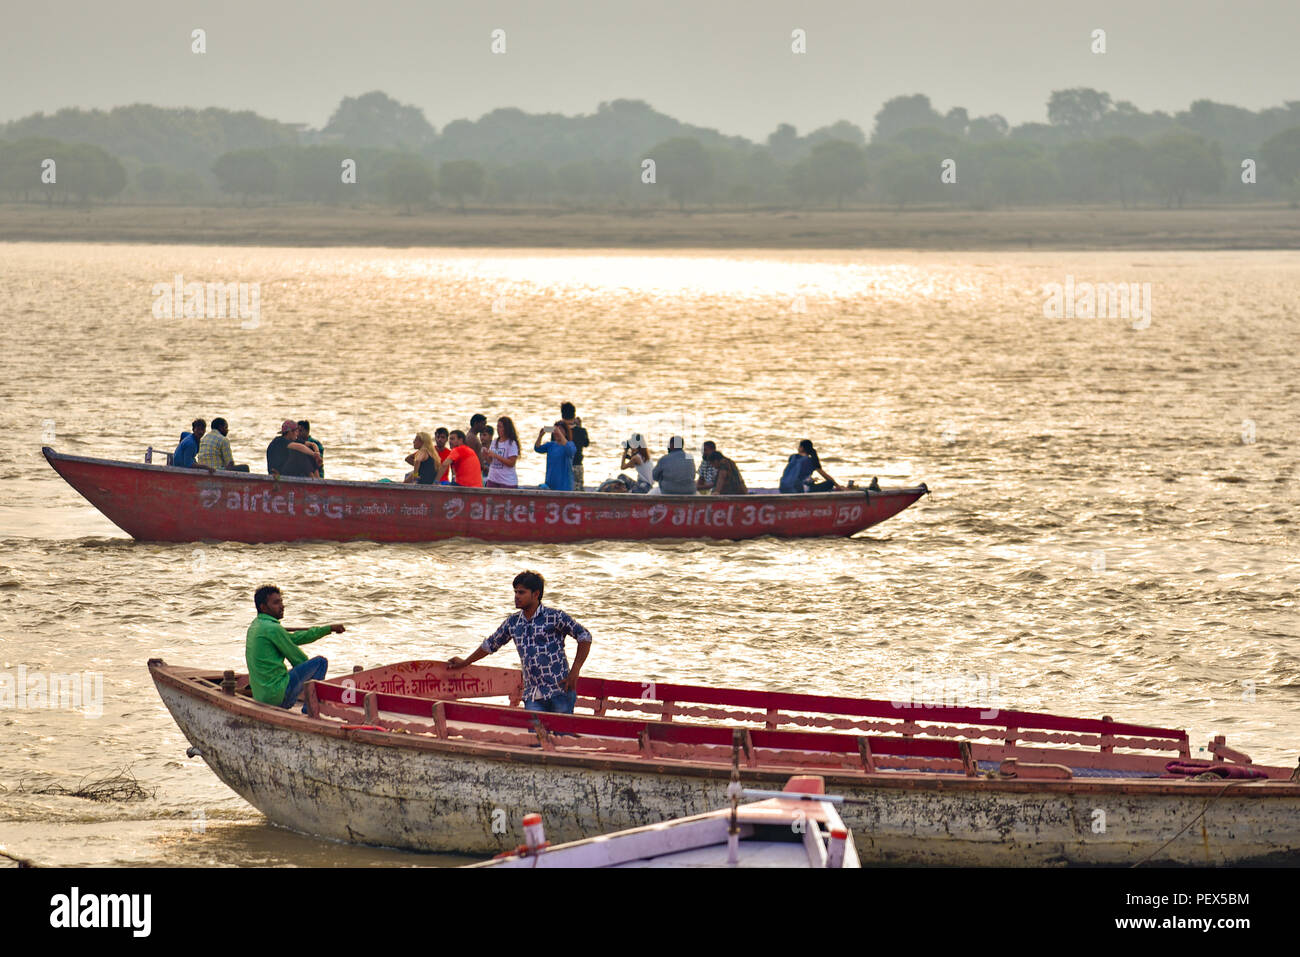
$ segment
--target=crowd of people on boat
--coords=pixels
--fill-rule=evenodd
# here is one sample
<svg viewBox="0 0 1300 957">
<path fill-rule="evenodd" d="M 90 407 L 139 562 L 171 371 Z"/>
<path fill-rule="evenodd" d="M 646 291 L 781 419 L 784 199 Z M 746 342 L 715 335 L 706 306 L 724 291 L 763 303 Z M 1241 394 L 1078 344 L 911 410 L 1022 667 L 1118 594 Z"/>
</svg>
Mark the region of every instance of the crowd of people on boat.
<svg viewBox="0 0 1300 957">
<path fill-rule="evenodd" d="M 441 428 L 416 433 L 404 462 L 411 467 L 402 480 L 411 484 L 498 488 L 520 488 L 517 467 L 523 448 L 514 420 L 503 414 L 492 427 L 482 413 L 475 413 L 466 430 Z M 700 447 L 701 461 L 697 467 L 681 436 L 670 437 L 666 452 L 657 459 L 641 433 L 634 433 L 622 442 L 621 474 L 598 485 L 599 492 L 680 495 L 745 495 L 749 490 L 738 464 L 707 440 Z M 563 402 L 554 424 L 539 428 L 532 450 L 546 457 L 545 480 L 538 488 L 559 491 L 584 491 L 584 452 L 591 440 L 572 402 Z M 312 435 L 309 420 L 286 418 L 266 448 L 266 472 L 274 476 L 324 478 L 324 445 Z M 176 467 L 249 472 L 249 465 L 235 462 L 229 440 L 229 426 L 225 419 L 217 416 L 209 429 L 204 419 L 195 419 L 190 430 L 183 433 L 170 463 Z M 826 471 L 811 440 L 803 439 L 786 462 L 778 490 L 783 493 L 841 491 L 855 488 L 853 481 L 844 486 Z M 868 489 L 879 490 L 874 477 Z"/>
</svg>

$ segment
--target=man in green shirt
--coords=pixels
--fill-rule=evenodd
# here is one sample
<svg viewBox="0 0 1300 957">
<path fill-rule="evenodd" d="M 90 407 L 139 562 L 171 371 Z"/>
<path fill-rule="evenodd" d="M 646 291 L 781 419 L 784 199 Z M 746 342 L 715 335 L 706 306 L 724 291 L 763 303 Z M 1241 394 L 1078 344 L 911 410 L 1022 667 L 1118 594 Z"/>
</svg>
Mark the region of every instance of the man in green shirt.
<svg viewBox="0 0 1300 957">
<path fill-rule="evenodd" d="M 255 591 L 254 600 L 258 613 L 246 632 L 246 660 L 254 700 L 288 709 L 294 704 L 307 681 L 324 679 L 328 663 L 322 655 L 309 659 L 298 646 L 312 642 L 330 633 L 343 633 L 345 625 L 335 624 L 287 632 L 281 624 L 284 613 L 283 597 L 278 587 L 264 584 Z M 292 670 L 285 669 L 285 658 L 293 665 Z M 308 711 L 304 703 L 303 712 Z"/>
</svg>

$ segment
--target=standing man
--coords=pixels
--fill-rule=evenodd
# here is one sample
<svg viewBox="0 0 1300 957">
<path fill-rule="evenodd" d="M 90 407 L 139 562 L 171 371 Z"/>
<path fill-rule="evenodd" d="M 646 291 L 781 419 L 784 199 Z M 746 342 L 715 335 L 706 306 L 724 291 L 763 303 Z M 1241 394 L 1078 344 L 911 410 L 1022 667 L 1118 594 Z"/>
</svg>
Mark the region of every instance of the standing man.
<svg viewBox="0 0 1300 957">
<path fill-rule="evenodd" d="M 695 495 L 697 491 L 695 483 L 695 472 L 693 460 L 684 453 L 684 439 L 680 436 L 672 436 L 669 441 L 668 451 L 656 464 L 652 473 L 654 480 L 658 482 L 661 493 L 667 495 Z"/>
<path fill-rule="evenodd" d="M 228 439 L 228 424 L 224 418 L 219 417 L 212 420 L 212 430 L 205 433 L 199 445 L 195 460 L 195 465 L 212 471 L 221 470 L 248 472 L 250 467 L 246 464 L 235 464 Z"/>
<path fill-rule="evenodd" d="M 482 487 L 482 473 L 480 460 L 467 443 L 465 433 L 460 430 L 453 430 L 450 434 L 450 450 L 438 467 L 435 481 L 441 480 L 453 467 L 454 485 L 470 487 Z"/>
<path fill-rule="evenodd" d="M 321 655 L 308 659 L 298 646 L 312 642 L 330 633 L 344 633 L 345 625 L 335 624 L 287 632 L 281 624 L 284 612 L 283 598 L 279 588 L 273 585 L 264 585 L 255 590 L 254 599 L 258 614 L 248 628 L 246 638 L 246 661 L 254 700 L 288 709 L 294 704 L 307 681 L 324 679 L 328 663 Z M 285 658 L 293 665 L 292 671 L 285 668 Z M 308 713 L 305 702 L 302 713 Z"/>
<path fill-rule="evenodd" d="M 576 449 L 572 465 L 573 475 L 573 491 L 584 491 L 583 449 L 590 445 L 588 432 L 581 424 L 581 419 L 576 416 L 576 410 L 574 404 L 566 401 L 561 404 L 560 414 L 568 430 L 570 439 L 574 444 Z"/>
<path fill-rule="evenodd" d="M 590 632 L 565 612 L 540 605 L 544 590 L 544 578 L 535 571 L 524 571 L 513 579 L 515 612 L 465 660 L 455 656 L 446 663 L 452 669 L 462 668 L 496 651 L 510 640 L 514 640 L 520 658 L 523 677 L 523 703 L 526 710 L 557 713 L 572 713 L 576 702 L 579 673 L 590 651 L 592 639 Z M 578 644 L 575 659 L 570 669 L 564 646 L 565 636 L 572 636 Z"/>
<path fill-rule="evenodd" d="M 206 431 L 207 422 L 199 417 L 192 422 L 192 432 L 182 432 L 180 441 L 173 455 L 172 466 L 177 467 L 188 468 L 193 467 L 200 443 Z"/>
<path fill-rule="evenodd" d="M 463 442 L 481 459 L 482 446 L 479 436 L 481 428 L 487 424 L 486 416 L 480 413 L 476 413 L 471 418 L 468 433 L 462 432 Z"/>
<path fill-rule="evenodd" d="M 709 460 L 717 445 L 712 441 L 705 441 L 701 447 L 702 460 L 699 467 L 696 485 L 697 490 L 703 493 L 710 491 L 716 483 L 717 471 Z"/>
</svg>

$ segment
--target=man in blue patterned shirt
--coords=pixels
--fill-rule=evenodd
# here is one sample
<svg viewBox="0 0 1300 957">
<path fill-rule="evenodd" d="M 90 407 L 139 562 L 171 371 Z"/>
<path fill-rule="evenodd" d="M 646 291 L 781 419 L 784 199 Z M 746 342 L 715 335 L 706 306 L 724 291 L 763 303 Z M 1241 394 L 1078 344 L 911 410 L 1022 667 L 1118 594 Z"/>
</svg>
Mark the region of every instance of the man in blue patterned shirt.
<svg viewBox="0 0 1300 957">
<path fill-rule="evenodd" d="M 516 576 L 513 582 L 516 611 L 465 660 L 455 656 L 446 663 L 452 669 L 462 668 L 496 651 L 509 641 L 514 640 L 521 662 L 524 707 L 528 710 L 572 714 L 576 702 L 579 673 L 590 651 L 592 639 L 590 632 L 565 612 L 540 605 L 544 589 L 544 578 L 535 571 L 525 571 Z M 564 646 L 565 636 L 571 636 L 578 642 L 573 667 L 569 666 Z"/>
</svg>

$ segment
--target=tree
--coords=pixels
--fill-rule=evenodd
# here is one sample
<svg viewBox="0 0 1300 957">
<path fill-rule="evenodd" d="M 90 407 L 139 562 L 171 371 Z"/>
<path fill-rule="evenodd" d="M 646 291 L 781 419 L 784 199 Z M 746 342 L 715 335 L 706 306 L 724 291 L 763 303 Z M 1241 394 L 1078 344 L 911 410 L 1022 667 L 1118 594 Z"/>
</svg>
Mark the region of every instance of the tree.
<svg viewBox="0 0 1300 957">
<path fill-rule="evenodd" d="M 648 154 L 656 163 L 656 181 L 665 186 L 670 197 L 679 204 L 679 209 L 684 209 L 687 202 L 701 198 L 712 184 L 714 176 L 714 168 L 711 158 L 698 140 L 686 137 L 676 137 L 657 144 Z"/>
<path fill-rule="evenodd" d="M 951 133 L 930 127 L 921 127 L 901 131 L 895 134 L 890 142 L 898 145 L 909 151 L 919 153 L 941 153 L 949 156 L 960 149 L 962 145 L 961 138 Z"/>
<path fill-rule="evenodd" d="M 96 146 L 83 143 L 59 144 L 51 154 L 56 163 L 57 175 L 56 190 L 65 196 L 74 195 L 79 203 L 87 203 L 92 198 L 106 199 L 120 192 L 125 188 L 127 181 L 125 170 L 118 159 Z"/>
<path fill-rule="evenodd" d="M 242 197 L 241 202 L 246 204 L 250 196 L 274 194 L 277 182 L 277 168 L 266 151 L 242 150 L 223 154 L 213 163 L 212 172 L 217 178 L 219 186 L 224 192 L 238 194 Z"/>
<path fill-rule="evenodd" d="M 52 203 L 55 193 L 59 191 L 57 185 L 42 183 L 42 162 L 48 158 L 56 159 L 56 153 L 65 146 L 57 140 L 41 137 L 31 137 L 6 144 L 0 151 L 0 187 L 16 196 L 20 195 L 25 203 L 33 192 L 46 198 L 47 203 Z"/>
<path fill-rule="evenodd" d="M 924 127 L 944 128 L 944 118 L 931 107 L 929 97 L 920 93 L 908 96 L 897 96 L 886 102 L 876 114 L 872 138 L 873 142 L 891 139 L 897 133 L 911 128 Z"/>
<path fill-rule="evenodd" d="M 838 140 L 847 142 L 863 147 L 867 142 L 863 131 L 856 125 L 846 120 L 840 120 L 835 123 L 815 130 L 801 139 L 804 145 L 811 148 L 822 142 L 830 140 Z"/>
<path fill-rule="evenodd" d="M 420 151 L 432 146 L 436 137 L 435 128 L 427 122 L 422 110 L 414 106 L 402 104 L 380 91 L 374 91 L 358 97 L 344 97 L 321 133 L 325 138 L 353 146 L 364 146 L 413 151 Z"/>
<path fill-rule="evenodd" d="M 202 197 L 207 191 L 203 180 L 198 174 L 190 170 L 182 170 L 173 176 L 168 188 L 168 192 L 177 199 L 183 202 L 192 202 Z"/>
<path fill-rule="evenodd" d="M 546 164 L 536 161 L 522 161 L 494 169 L 490 175 L 490 182 L 493 193 L 505 202 L 513 202 L 521 199 L 527 202 L 535 202 L 546 196 L 554 187 L 554 177 L 550 169 Z"/>
<path fill-rule="evenodd" d="M 1074 88 L 1052 92 L 1048 102 L 1048 117 L 1051 125 L 1063 128 L 1071 138 L 1081 138 L 1091 136 L 1104 115 L 1112 109 L 1110 94 L 1087 88 Z"/>
<path fill-rule="evenodd" d="M 157 165 L 150 165 L 142 168 L 136 175 L 136 183 L 141 192 L 151 198 L 155 199 L 166 190 L 169 181 L 169 177 L 166 169 Z"/>
<path fill-rule="evenodd" d="M 561 165 L 555 172 L 555 182 L 557 190 L 561 195 L 572 200 L 580 200 L 589 196 L 592 188 L 592 176 L 591 163 L 587 162 L 576 161 Z"/>
<path fill-rule="evenodd" d="M 385 192 L 390 202 L 404 206 L 407 214 L 411 213 L 415 205 L 427 202 L 435 187 L 434 175 L 425 162 L 417 156 L 405 155 L 400 157 L 390 165 L 385 174 Z"/>
<path fill-rule="evenodd" d="M 1122 206 L 1126 208 L 1136 201 L 1136 196 L 1146 163 L 1146 152 L 1140 143 L 1130 137 L 1114 136 L 1096 144 L 1095 150 L 1102 183 L 1118 191 Z"/>
<path fill-rule="evenodd" d="M 966 137 L 971 122 L 967 110 L 962 107 L 953 107 L 944 118 L 944 128 L 953 135 L 960 137 Z"/>
<path fill-rule="evenodd" d="M 867 167 L 864 151 L 858 145 L 838 140 L 831 140 L 816 145 L 809 157 L 796 164 L 791 175 L 793 188 L 799 193 L 821 199 L 835 198 L 837 209 L 842 209 L 844 198 L 858 191 L 865 185 L 867 178 Z"/>
<path fill-rule="evenodd" d="M 1158 137 L 1148 146 L 1146 176 L 1153 187 L 1165 200 L 1167 205 L 1181 208 L 1190 193 L 1214 193 L 1221 188 L 1225 173 L 1218 145 L 1190 131 L 1173 130 Z"/>
<path fill-rule="evenodd" d="M 899 150 L 878 166 L 875 176 L 885 195 L 898 204 L 900 209 L 910 203 L 919 203 L 939 197 L 942 186 L 940 179 L 941 158 L 934 155 L 924 155 Z"/>
<path fill-rule="evenodd" d="M 766 144 L 768 150 L 775 162 L 782 165 L 793 163 L 796 159 L 800 150 L 800 140 L 798 136 L 796 127 L 787 123 L 782 123 L 767 137 Z"/>
<path fill-rule="evenodd" d="M 1030 143 L 1008 140 L 985 144 L 975 148 L 972 157 L 961 165 L 979 205 L 1008 205 L 1041 202 L 1050 197 L 1056 185 L 1056 172 L 1044 156 L 1042 148 Z"/>
<path fill-rule="evenodd" d="M 284 192 L 289 199 L 332 203 L 356 192 L 363 177 L 370 172 L 368 164 L 359 163 L 358 184 L 345 184 L 342 179 L 344 159 L 357 159 L 356 151 L 337 145 L 317 145 L 276 150 L 275 157 L 280 169 L 280 182 L 285 184 Z"/>
<path fill-rule="evenodd" d="M 440 192 L 455 200 L 463 213 L 465 197 L 476 197 L 482 194 L 485 181 L 485 170 L 481 164 L 472 160 L 453 160 L 442 164 L 439 171 Z"/>
<path fill-rule="evenodd" d="M 980 117 L 971 121 L 968 127 L 967 136 L 970 141 L 975 143 L 995 141 L 1007 137 L 1009 125 L 1006 119 L 999 114 L 992 114 L 985 117 Z"/>
<path fill-rule="evenodd" d="M 1285 186 L 1289 186 L 1300 183 L 1300 127 L 1295 127 L 1270 137 L 1260 148 L 1261 158 L 1269 175 Z"/>
</svg>

